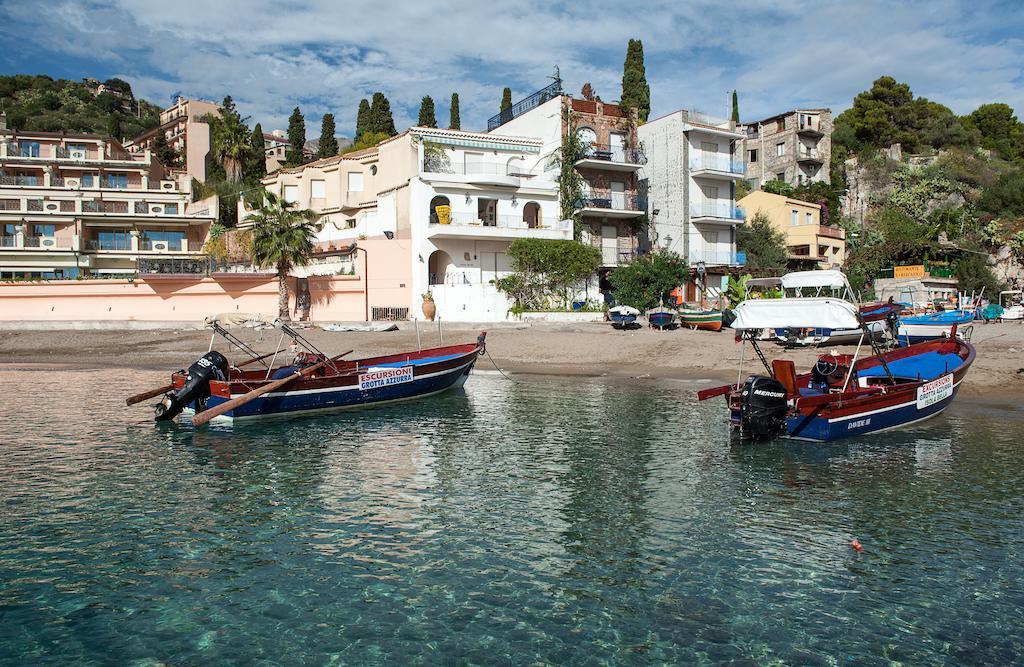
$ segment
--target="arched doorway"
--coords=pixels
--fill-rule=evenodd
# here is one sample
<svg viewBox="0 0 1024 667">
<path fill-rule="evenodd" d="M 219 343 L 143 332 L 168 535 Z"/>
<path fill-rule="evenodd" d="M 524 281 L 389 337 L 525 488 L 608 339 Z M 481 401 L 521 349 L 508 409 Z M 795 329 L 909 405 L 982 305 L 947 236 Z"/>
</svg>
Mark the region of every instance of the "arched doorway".
<svg viewBox="0 0 1024 667">
<path fill-rule="evenodd" d="M 431 200 L 429 207 L 429 224 L 449 224 L 451 221 L 451 206 L 448 198 L 444 196 L 438 195 Z"/>
<path fill-rule="evenodd" d="M 454 264 L 449 254 L 442 250 L 436 250 L 428 257 L 428 285 L 445 285 L 445 277 L 450 267 Z"/>
<path fill-rule="evenodd" d="M 527 227 L 533 229 L 541 227 L 542 224 L 541 211 L 539 204 L 531 201 L 525 204 L 523 208 L 523 221 Z"/>
</svg>

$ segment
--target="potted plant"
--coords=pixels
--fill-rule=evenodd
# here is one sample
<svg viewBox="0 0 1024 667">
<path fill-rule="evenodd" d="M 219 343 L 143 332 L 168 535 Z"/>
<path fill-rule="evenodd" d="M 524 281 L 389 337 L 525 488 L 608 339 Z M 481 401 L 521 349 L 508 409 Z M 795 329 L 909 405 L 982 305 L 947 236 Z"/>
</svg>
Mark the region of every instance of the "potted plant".
<svg viewBox="0 0 1024 667">
<path fill-rule="evenodd" d="M 421 309 L 424 315 L 428 320 L 433 321 L 436 315 L 436 305 L 431 292 L 427 290 L 422 296 L 422 302 Z"/>
</svg>

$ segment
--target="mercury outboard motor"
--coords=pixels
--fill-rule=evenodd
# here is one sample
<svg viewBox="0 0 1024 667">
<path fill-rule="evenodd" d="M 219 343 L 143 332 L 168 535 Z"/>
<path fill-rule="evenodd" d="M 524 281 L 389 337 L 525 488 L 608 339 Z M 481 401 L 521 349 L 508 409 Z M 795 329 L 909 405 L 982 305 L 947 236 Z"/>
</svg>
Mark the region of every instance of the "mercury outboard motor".
<svg viewBox="0 0 1024 667">
<path fill-rule="evenodd" d="M 740 437 L 751 439 L 766 439 L 782 435 L 786 429 L 786 418 L 789 410 L 786 387 L 774 378 L 766 376 L 749 376 L 743 388 L 740 400 Z"/>
<path fill-rule="evenodd" d="M 185 383 L 179 390 L 165 394 L 163 399 L 155 408 L 155 421 L 161 421 L 170 420 L 180 414 L 184 408 L 194 401 L 203 401 L 210 396 L 210 387 L 209 383 L 211 379 L 223 380 L 228 377 L 229 367 L 229 362 L 222 354 L 216 351 L 210 351 L 191 365 L 187 370 Z"/>
</svg>

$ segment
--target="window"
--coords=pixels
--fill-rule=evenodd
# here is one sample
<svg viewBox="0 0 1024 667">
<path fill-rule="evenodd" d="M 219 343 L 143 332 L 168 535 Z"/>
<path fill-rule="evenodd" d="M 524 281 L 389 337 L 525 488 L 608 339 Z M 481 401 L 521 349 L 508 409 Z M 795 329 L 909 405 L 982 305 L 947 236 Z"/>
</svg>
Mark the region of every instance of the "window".
<svg viewBox="0 0 1024 667">
<path fill-rule="evenodd" d="M 289 203 L 296 203 L 298 200 L 298 185 L 285 185 L 284 187 L 283 194 L 284 200 Z"/>
<path fill-rule="evenodd" d="M 166 231 L 146 230 L 142 232 L 140 246 L 144 250 L 154 250 L 153 243 L 166 243 L 168 250 L 177 251 L 187 250 L 187 237 L 185 232 L 181 231 Z"/>
<path fill-rule="evenodd" d="M 775 180 L 784 181 L 785 181 L 785 172 L 779 172 L 775 174 Z"/>
<path fill-rule="evenodd" d="M 357 220 L 355 219 L 346 219 L 345 224 L 345 228 L 349 229 L 353 229 L 356 228 L 357 224 Z"/>
<path fill-rule="evenodd" d="M 131 250 L 131 235 L 129 231 L 125 230 L 98 231 L 96 240 L 91 244 L 94 249 L 105 250 Z"/>
<path fill-rule="evenodd" d="M 106 173 L 105 184 L 104 184 L 106 188 L 117 189 L 127 189 L 128 185 L 128 177 L 126 173 Z"/>
<path fill-rule="evenodd" d="M 756 163 L 758 160 L 758 152 L 755 148 L 751 150 L 748 150 L 748 162 L 752 163 Z"/>
<path fill-rule="evenodd" d="M 325 180 L 310 180 L 311 192 L 311 198 L 316 199 L 324 199 L 326 196 Z"/>
<path fill-rule="evenodd" d="M 371 165 L 370 168 L 370 174 L 372 175 L 376 175 L 378 171 L 378 169 L 376 165 Z"/>
<path fill-rule="evenodd" d="M 785 142 L 781 142 L 776 144 L 776 156 L 781 157 L 785 155 Z"/>
<path fill-rule="evenodd" d="M 707 246 L 715 246 L 718 244 L 719 236 L 719 231 L 709 231 L 704 233 L 705 238 Z"/>
<path fill-rule="evenodd" d="M 55 234 L 55 226 L 51 224 L 33 224 L 33 236 L 38 237 L 53 237 Z"/>
<path fill-rule="evenodd" d="M 83 174 L 81 177 L 81 183 L 82 187 L 94 187 L 94 176 L 91 174 Z"/>
<path fill-rule="evenodd" d="M 37 174 L 33 172 L 19 171 L 17 174 L 17 182 L 19 185 L 36 186 L 40 183 L 39 182 Z"/>
<path fill-rule="evenodd" d="M 706 153 L 717 153 L 719 147 L 717 143 L 711 142 L 701 142 L 701 150 Z"/>
<path fill-rule="evenodd" d="M 810 212 L 806 212 L 805 215 L 805 225 L 809 225 L 813 224 L 813 214 Z"/>
<path fill-rule="evenodd" d="M 18 155 L 21 157 L 39 157 L 40 153 L 40 142 L 20 142 L 18 146 Z"/>
<path fill-rule="evenodd" d="M 175 204 L 165 204 L 163 209 L 164 213 L 168 215 L 178 215 L 178 204 L 174 203 Z"/>
<path fill-rule="evenodd" d="M 348 172 L 348 192 L 363 192 L 363 174 L 360 172 Z"/>
<path fill-rule="evenodd" d="M 777 120 L 776 127 L 776 131 L 779 132 L 783 132 L 785 129 L 785 118 L 781 118 Z"/>
<path fill-rule="evenodd" d="M 579 127 L 576 132 L 577 136 L 584 147 L 589 147 L 597 142 L 597 134 L 591 127 Z"/>
<path fill-rule="evenodd" d="M 87 156 L 87 145 L 78 143 L 69 143 L 67 146 L 68 156 L 74 159 L 85 159 Z"/>
<path fill-rule="evenodd" d="M 795 226 L 799 225 L 799 211 L 796 209 L 791 209 L 791 225 Z"/>
</svg>

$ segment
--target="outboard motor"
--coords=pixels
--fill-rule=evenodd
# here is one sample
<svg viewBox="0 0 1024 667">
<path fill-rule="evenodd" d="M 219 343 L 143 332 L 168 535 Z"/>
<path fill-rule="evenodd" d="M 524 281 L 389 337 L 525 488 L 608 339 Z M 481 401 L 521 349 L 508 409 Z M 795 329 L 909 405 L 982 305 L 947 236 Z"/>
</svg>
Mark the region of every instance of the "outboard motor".
<svg viewBox="0 0 1024 667">
<path fill-rule="evenodd" d="M 740 434 L 742 438 L 755 440 L 772 438 L 784 434 L 786 429 L 786 418 L 789 410 L 786 387 L 774 378 L 766 376 L 749 376 L 743 388 L 740 399 Z"/>
<path fill-rule="evenodd" d="M 163 399 L 155 408 L 155 421 L 161 421 L 170 420 L 180 414 L 184 408 L 196 400 L 203 401 L 210 396 L 210 389 L 209 382 L 213 379 L 222 380 L 227 379 L 229 371 L 229 362 L 222 354 L 216 351 L 210 351 L 191 365 L 187 370 L 185 383 L 179 390 L 165 394 Z"/>
</svg>

